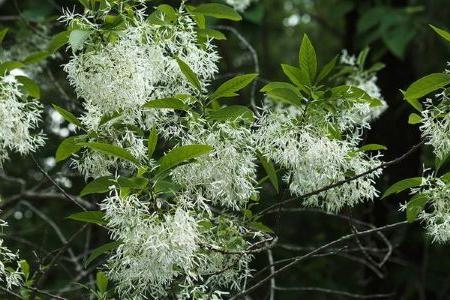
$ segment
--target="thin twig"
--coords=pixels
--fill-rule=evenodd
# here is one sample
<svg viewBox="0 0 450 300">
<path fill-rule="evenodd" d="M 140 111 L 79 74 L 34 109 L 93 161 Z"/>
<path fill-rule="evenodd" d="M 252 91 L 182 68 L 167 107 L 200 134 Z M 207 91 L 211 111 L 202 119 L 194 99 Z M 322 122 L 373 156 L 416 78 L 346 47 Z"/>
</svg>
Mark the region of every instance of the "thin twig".
<svg viewBox="0 0 450 300">
<path fill-rule="evenodd" d="M 352 293 L 346 291 L 334 290 L 325 288 L 317 287 L 280 287 L 278 286 L 274 288 L 281 291 L 312 291 L 330 294 L 345 296 L 350 298 L 359 299 L 368 299 L 383 298 L 387 298 L 391 297 L 395 295 L 395 293 L 381 294 L 366 294 L 368 295 Z"/>
<path fill-rule="evenodd" d="M 354 234 L 353 233 L 341 237 L 333 241 L 323 245 L 306 254 L 299 257 L 294 260 L 288 264 L 277 270 L 272 274 L 264 278 L 249 288 L 232 297 L 231 300 L 237 299 L 242 296 L 247 295 L 272 278 L 285 271 L 302 261 L 321 251 L 337 244 L 346 240 L 353 238 Z M 361 236 L 386 230 L 394 228 L 408 223 L 408 221 L 403 221 L 395 223 L 376 228 L 358 232 L 357 235 Z"/>
</svg>

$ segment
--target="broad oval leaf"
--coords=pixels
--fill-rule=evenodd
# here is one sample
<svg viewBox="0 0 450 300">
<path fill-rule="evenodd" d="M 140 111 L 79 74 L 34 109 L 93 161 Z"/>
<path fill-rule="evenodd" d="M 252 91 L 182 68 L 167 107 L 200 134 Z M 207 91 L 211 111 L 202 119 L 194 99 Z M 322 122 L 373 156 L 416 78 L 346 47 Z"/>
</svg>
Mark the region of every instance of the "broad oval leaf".
<svg viewBox="0 0 450 300">
<path fill-rule="evenodd" d="M 300 93 L 297 87 L 296 88 L 293 84 L 285 82 L 271 82 L 266 85 L 259 91 L 264 92 L 268 92 L 275 89 L 290 89 L 300 97 Z"/>
<path fill-rule="evenodd" d="M 158 173 L 161 173 L 187 161 L 200 156 L 208 153 L 212 151 L 214 148 L 208 145 L 195 144 L 187 145 L 174 148 L 165 155 L 159 160 L 159 168 Z"/>
<path fill-rule="evenodd" d="M 314 47 L 313 46 L 307 35 L 305 34 L 302 41 L 300 48 L 299 57 L 299 64 L 301 69 L 305 70 L 309 77 L 309 81 L 312 83 L 315 79 L 317 71 L 317 59 Z"/>
<path fill-rule="evenodd" d="M 0 65 L 0 75 L 4 75 L 6 73 L 15 69 L 24 67 L 25 66 L 22 62 L 18 61 L 7 61 L 1 64 Z"/>
<path fill-rule="evenodd" d="M 54 36 L 53 37 L 50 42 L 47 50 L 51 53 L 53 53 L 63 46 L 68 43 L 69 39 L 70 32 L 68 31 L 64 31 L 59 33 Z"/>
<path fill-rule="evenodd" d="M 109 155 L 126 160 L 132 162 L 138 166 L 139 162 L 131 153 L 124 149 L 118 146 L 110 144 L 98 142 L 81 142 L 83 143 L 79 143 L 79 145 L 90 148 L 91 149 L 98 152 Z"/>
<path fill-rule="evenodd" d="M 317 78 L 317 83 L 321 82 L 321 81 L 327 77 L 334 68 L 336 64 L 338 57 L 339 56 L 336 56 L 324 66 L 320 72 Z"/>
<path fill-rule="evenodd" d="M 439 35 L 447 41 L 450 42 L 450 32 L 447 31 L 439 28 L 430 24 L 428 25 Z"/>
<path fill-rule="evenodd" d="M 39 51 L 41 52 L 34 53 L 25 58 L 23 61 L 24 64 L 33 64 L 38 62 L 47 58 L 50 54 L 48 51 Z"/>
<path fill-rule="evenodd" d="M 221 32 L 216 30 L 210 29 L 198 29 L 197 34 L 198 32 L 198 36 L 208 38 L 212 38 L 218 40 L 226 40 L 226 36 Z"/>
<path fill-rule="evenodd" d="M 235 10 L 228 6 L 222 4 L 214 3 L 208 3 L 206 4 L 202 4 L 194 8 L 193 12 L 197 14 L 197 13 L 201 14 L 205 16 L 208 16 L 220 19 L 226 19 L 234 21 L 238 21 L 242 20 L 242 18 Z"/>
<path fill-rule="evenodd" d="M 422 117 L 419 115 L 415 113 L 411 113 L 408 118 L 408 123 L 414 125 L 422 122 Z"/>
<path fill-rule="evenodd" d="M 444 87 L 450 83 L 450 74 L 442 73 L 433 73 L 422 78 L 416 81 L 408 87 L 404 95 L 406 100 L 413 100 L 418 99 L 432 92 Z"/>
<path fill-rule="evenodd" d="M 66 159 L 72 155 L 80 150 L 81 150 L 82 146 L 79 145 L 79 142 L 83 140 L 86 135 L 81 135 L 79 136 L 75 136 L 69 137 L 63 140 L 58 147 L 55 156 L 56 162 L 59 162 Z"/>
<path fill-rule="evenodd" d="M 142 106 L 142 108 L 153 108 L 172 109 L 188 111 L 189 110 L 189 106 L 184 103 L 180 100 L 175 98 L 166 98 L 162 99 L 159 99 L 151 100 Z"/>
<path fill-rule="evenodd" d="M 244 106 L 238 105 L 233 105 L 225 107 L 224 107 L 217 110 L 210 111 L 208 114 L 208 118 L 213 120 L 220 121 L 232 121 L 236 120 L 240 118 L 241 119 L 248 120 L 249 122 L 253 122 L 255 118 L 253 112 L 248 108 Z"/>
<path fill-rule="evenodd" d="M 80 196 L 84 196 L 92 194 L 100 194 L 108 192 L 110 186 L 114 185 L 114 177 L 110 176 L 103 176 L 105 177 L 100 177 L 95 179 L 87 184 L 82 190 L 80 193 Z"/>
<path fill-rule="evenodd" d="M 245 74 L 247 75 L 243 75 L 237 76 L 225 82 L 221 85 L 219 87 L 211 96 L 210 98 L 211 100 L 215 100 L 219 98 L 230 97 L 236 96 L 236 92 L 244 88 L 254 80 L 258 75 L 259 74 Z"/>
<path fill-rule="evenodd" d="M 415 178 L 410 178 L 402 180 L 394 184 L 387 189 L 384 194 L 383 193 L 382 199 L 388 196 L 393 194 L 397 194 L 409 188 L 414 187 L 421 185 L 423 178 L 421 177 L 413 177 Z"/>
<path fill-rule="evenodd" d="M 284 73 L 290 80 L 293 83 L 297 86 L 303 88 L 304 85 L 308 85 L 310 83 L 309 76 L 305 71 L 299 68 L 285 64 L 282 64 L 282 69 Z"/>
<path fill-rule="evenodd" d="M 269 91 L 267 93 L 273 100 L 280 101 L 285 103 L 289 103 L 298 106 L 301 104 L 301 99 L 299 95 L 294 92 L 290 89 L 281 88 L 277 88 Z"/>
</svg>

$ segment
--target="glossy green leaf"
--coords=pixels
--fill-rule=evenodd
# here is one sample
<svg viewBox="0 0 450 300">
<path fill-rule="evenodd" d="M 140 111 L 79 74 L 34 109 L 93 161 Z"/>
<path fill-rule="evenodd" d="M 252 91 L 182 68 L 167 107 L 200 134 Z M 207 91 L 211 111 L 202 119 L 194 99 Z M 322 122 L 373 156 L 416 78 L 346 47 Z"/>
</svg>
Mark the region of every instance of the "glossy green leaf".
<svg viewBox="0 0 450 300">
<path fill-rule="evenodd" d="M 118 248 L 121 243 L 116 241 L 115 241 L 103 245 L 94 249 L 84 263 L 85 267 L 89 266 L 94 260 L 104 254 L 106 254 Z"/>
<path fill-rule="evenodd" d="M 105 294 L 107 291 L 108 283 L 108 279 L 105 273 L 100 271 L 96 273 L 96 285 L 99 293 L 101 294 Z"/>
<path fill-rule="evenodd" d="M 299 57 L 300 69 L 305 70 L 308 75 L 309 79 L 310 82 L 314 82 L 316 76 L 317 68 L 317 59 L 314 47 L 313 46 L 307 35 L 305 34 L 302 41 L 300 48 Z"/>
<path fill-rule="evenodd" d="M 32 54 L 26 57 L 23 61 L 24 64 L 32 64 L 37 63 L 47 58 L 50 54 L 48 51 L 41 51 Z"/>
<path fill-rule="evenodd" d="M 259 155 L 259 159 L 265 171 L 268 176 L 270 181 L 274 187 L 277 193 L 279 193 L 279 186 L 278 177 L 275 169 L 271 161 L 267 159 L 262 155 Z"/>
<path fill-rule="evenodd" d="M 68 43 L 69 39 L 70 32 L 68 31 L 64 31 L 55 35 L 51 40 L 47 49 L 50 53 L 54 53 L 66 44 Z"/>
<path fill-rule="evenodd" d="M 414 125 L 414 124 L 418 124 L 422 122 L 422 117 L 419 115 L 415 113 L 411 113 L 409 116 L 408 121 L 408 123 Z"/>
<path fill-rule="evenodd" d="M 427 95 L 432 92 L 433 92 L 450 84 L 450 74 L 442 73 L 435 73 L 426 76 L 416 81 L 408 87 L 404 95 L 406 100 L 411 100 L 418 99 Z"/>
<path fill-rule="evenodd" d="M 158 141 L 158 133 L 156 127 L 153 127 L 150 132 L 148 140 L 148 151 L 147 151 L 149 159 L 150 158 L 152 158 Z"/>
<path fill-rule="evenodd" d="M 198 29 L 198 31 L 197 32 L 200 37 L 211 38 L 218 40 L 226 40 L 226 36 L 221 32 L 216 30 L 210 29 Z"/>
<path fill-rule="evenodd" d="M 53 108 L 58 111 L 65 120 L 83 129 L 84 129 L 84 127 L 81 122 L 77 117 L 70 112 L 54 104 L 53 103 Z"/>
<path fill-rule="evenodd" d="M 338 57 L 339 56 L 336 56 L 326 64 L 321 70 L 317 78 L 317 83 L 321 82 L 321 81 L 327 77 L 334 68 L 336 64 Z"/>
<path fill-rule="evenodd" d="M 377 144 L 368 144 L 361 147 L 360 148 L 361 151 L 372 151 L 387 150 L 387 147 L 383 145 Z"/>
<path fill-rule="evenodd" d="M 39 85 L 33 80 L 28 77 L 24 76 L 16 76 L 17 81 L 21 83 L 22 87 L 26 93 L 27 94 L 31 97 L 33 98 L 40 99 L 41 93 L 41 91 Z"/>
<path fill-rule="evenodd" d="M 107 222 L 103 219 L 105 214 L 101 211 L 86 211 L 82 212 L 73 214 L 66 218 L 73 220 L 82 222 L 87 223 L 91 223 L 99 225 L 103 225 Z"/>
<path fill-rule="evenodd" d="M 105 177 L 100 177 L 95 179 L 87 184 L 82 190 L 80 193 L 80 196 L 84 196 L 94 194 L 100 194 L 105 193 L 109 191 L 109 187 L 115 184 L 114 181 L 114 177 L 110 176 L 103 176 Z"/>
<path fill-rule="evenodd" d="M 79 145 L 90 148 L 90 149 L 104 154 L 109 155 L 132 162 L 137 165 L 139 165 L 139 161 L 128 151 L 118 146 L 106 143 L 96 142 L 81 142 L 83 143 L 79 143 Z"/>
<path fill-rule="evenodd" d="M 450 42 L 450 32 L 447 31 L 429 24 L 430 27 L 439 35 L 444 39 L 449 42 Z"/>
<path fill-rule="evenodd" d="M 192 159 L 208 153 L 212 151 L 214 148 L 208 145 L 195 144 L 190 145 L 180 146 L 175 148 L 170 151 L 159 160 L 159 164 L 160 166 L 158 172 L 161 173 L 174 167 L 178 165 L 188 161 Z"/>
<path fill-rule="evenodd" d="M 15 69 L 24 67 L 25 66 L 22 62 L 16 61 L 7 61 L 1 64 L 0 65 L 0 76 L 5 74 L 6 73 Z"/>
<path fill-rule="evenodd" d="M 58 147 L 55 156 L 56 162 L 59 162 L 66 159 L 76 152 L 80 151 L 82 147 L 78 143 L 84 139 L 85 135 L 80 135 L 82 136 L 75 136 L 69 137 L 63 140 Z"/>
<path fill-rule="evenodd" d="M 4 28 L 0 29 L 0 46 L 1 44 L 4 39 L 6 35 L 9 30 L 8 28 Z"/>
<path fill-rule="evenodd" d="M 142 106 L 142 108 L 153 108 L 170 109 L 181 110 L 188 111 L 190 107 L 178 99 L 174 98 L 165 98 L 163 99 L 157 99 L 151 100 Z"/>
<path fill-rule="evenodd" d="M 233 121 L 238 119 L 242 119 L 247 120 L 250 122 L 253 122 L 255 118 L 253 112 L 248 108 L 244 106 L 238 105 L 233 105 L 225 107 L 224 107 L 217 110 L 210 111 L 207 116 L 210 119 L 218 121 Z"/>
<path fill-rule="evenodd" d="M 243 75 L 237 76 L 225 82 L 221 85 L 219 87 L 210 97 L 211 100 L 215 100 L 221 98 L 228 97 L 232 97 L 236 95 L 236 92 L 244 88 L 254 80 L 258 75 L 256 74 L 245 74 L 247 75 Z"/>
<path fill-rule="evenodd" d="M 267 92 L 271 99 L 282 102 L 287 103 L 289 103 L 297 106 L 301 104 L 301 100 L 300 96 L 291 90 L 289 89 L 277 88 L 279 89 L 274 89 Z"/>
<path fill-rule="evenodd" d="M 304 69 L 302 69 L 292 66 L 286 64 L 282 64 L 282 69 L 284 73 L 289 79 L 294 84 L 299 87 L 304 87 L 302 86 L 307 85 L 310 83 L 309 76 Z"/>
<path fill-rule="evenodd" d="M 407 204 L 406 210 L 407 222 L 411 222 L 415 221 L 420 212 L 423 211 L 424 208 L 429 199 L 425 194 L 416 194 L 409 200 Z"/>
<path fill-rule="evenodd" d="M 415 178 L 410 178 L 402 180 L 394 184 L 387 189 L 383 195 L 382 198 L 384 198 L 388 196 L 393 194 L 397 194 L 409 188 L 414 187 L 421 185 L 423 178 L 421 177 L 413 177 Z"/>
</svg>

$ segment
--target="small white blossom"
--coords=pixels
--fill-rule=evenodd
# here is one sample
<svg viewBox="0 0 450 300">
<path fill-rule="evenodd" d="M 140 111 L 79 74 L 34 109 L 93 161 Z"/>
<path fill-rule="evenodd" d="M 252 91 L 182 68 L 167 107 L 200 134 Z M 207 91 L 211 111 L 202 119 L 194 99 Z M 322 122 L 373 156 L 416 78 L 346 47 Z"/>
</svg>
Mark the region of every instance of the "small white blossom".
<svg viewBox="0 0 450 300">
<path fill-rule="evenodd" d="M 210 153 L 200 158 L 195 162 L 177 167 L 171 173 L 174 181 L 182 185 L 188 193 L 201 195 L 215 204 L 235 209 L 240 209 L 244 206 L 251 196 L 257 193 L 255 188 L 256 182 L 256 174 L 255 151 L 251 144 L 251 131 L 243 126 L 239 126 L 228 123 L 219 123 L 210 127 L 199 124 L 192 129 L 188 131 L 187 136 L 183 140 L 183 144 L 204 144 L 212 146 L 215 149 Z"/>
<path fill-rule="evenodd" d="M 250 5 L 253 2 L 257 0 L 225 0 L 227 4 L 231 6 L 236 10 L 240 12 L 244 12 Z"/>
<path fill-rule="evenodd" d="M 45 143 L 42 133 L 32 133 L 37 128 L 40 121 L 40 116 L 42 108 L 41 104 L 35 100 L 27 101 L 20 89 L 20 85 L 13 75 L 0 76 L 0 166 L 2 161 L 8 158 L 8 151 L 14 151 L 24 155 L 34 151 Z"/>
<path fill-rule="evenodd" d="M 150 211 L 148 205 L 133 195 L 125 198 L 119 197 L 114 190 L 111 196 L 100 205 L 104 211 L 111 238 L 122 243 L 108 262 L 109 275 L 112 280 L 116 281 L 118 290 L 121 294 L 134 299 L 141 299 L 148 295 L 155 299 L 159 299 L 167 293 L 168 287 L 178 275 L 188 273 L 194 267 L 195 253 L 198 248 L 198 234 L 196 222 L 187 212 L 178 207 L 172 214 L 166 214 L 162 217 Z"/>
<path fill-rule="evenodd" d="M 13 287 L 17 287 L 22 285 L 23 281 L 23 274 L 20 270 L 19 265 L 19 258 L 17 254 L 12 252 L 7 247 L 3 245 L 4 240 L 0 238 L 0 284 L 5 286 L 7 289 L 11 289 Z M 0 231 L 8 225 L 4 220 L 0 219 Z"/>
<path fill-rule="evenodd" d="M 444 91 L 435 96 L 441 101 L 438 105 L 433 105 L 431 99 L 428 99 L 425 104 L 425 108 L 422 112 L 422 123 L 420 128 L 423 137 L 427 142 L 427 144 L 432 145 L 434 149 L 434 152 L 438 158 L 443 159 L 450 153 L 450 100 L 445 91 Z"/>
<path fill-rule="evenodd" d="M 432 237 L 433 241 L 439 243 L 444 243 L 450 241 L 450 184 L 440 179 L 433 176 L 428 176 L 423 178 L 422 183 L 420 187 L 411 189 L 413 194 L 419 192 L 424 195 L 428 200 L 427 205 L 430 209 L 425 209 L 419 213 L 418 218 L 425 222 L 425 226 L 428 234 Z M 402 209 L 406 209 L 405 205 Z"/>
</svg>

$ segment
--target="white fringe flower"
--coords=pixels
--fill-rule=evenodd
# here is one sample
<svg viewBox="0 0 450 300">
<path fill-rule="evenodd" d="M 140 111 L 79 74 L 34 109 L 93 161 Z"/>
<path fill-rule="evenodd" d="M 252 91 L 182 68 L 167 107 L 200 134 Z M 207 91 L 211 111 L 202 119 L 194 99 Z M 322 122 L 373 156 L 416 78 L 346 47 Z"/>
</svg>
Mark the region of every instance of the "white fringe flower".
<svg viewBox="0 0 450 300">
<path fill-rule="evenodd" d="M 33 131 L 37 128 L 40 121 L 40 117 L 42 106 L 40 103 L 34 100 L 27 101 L 20 89 L 21 84 L 17 81 L 13 75 L 7 75 L 5 76 L 0 76 L 0 166 L 2 161 L 8 158 L 8 151 L 14 151 L 24 155 L 33 152 L 44 144 L 44 138 L 42 133 L 34 134 Z"/>
<path fill-rule="evenodd" d="M 12 252 L 7 247 L 3 245 L 4 240 L 0 238 L 0 284 L 4 286 L 8 289 L 21 286 L 23 282 L 23 274 L 20 270 L 19 263 L 19 258 L 17 254 Z M 4 220 L 0 219 L 0 232 L 2 228 L 7 226 L 7 224 Z"/>
<path fill-rule="evenodd" d="M 179 207 L 171 214 L 166 214 L 163 218 L 150 211 L 147 204 L 141 201 L 134 195 L 123 198 L 119 197 L 114 190 L 111 196 L 102 202 L 101 207 L 104 211 L 111 238 L 122 243 L 109 260 L 108 265 L 110 278 L 116 282 L 119 293 L 135 299 L 144 299 L 146 294 L 155 299 L 159 299 L 167 294 L 168 287 L 179 274 L 187 274 L 194 267 L 195 253 L 198 248 L 198 234 L 196 222 L 188 213 Z"/>
<path fill-rule="evenodd" d="M 187 193 L 201 195 L 215 204 L 238 210 L 242 208 L 247 202 L 251 196 L 256 194 L 256 174 L 255 151 L 251 144 L 251 132 L 249 129 L 229 123 L 218 123 L 210 127 L 203 124 L 198 124 L 188 131 L 187 135 L 183 140 L 183 144 L 204 144 L 212 146 L 215 149 L 210 153 L 198 159 L 197 162 L 183 165 L 176 168 L 171 173 L 174 181 L 183 186 Z"/>
</svg>

